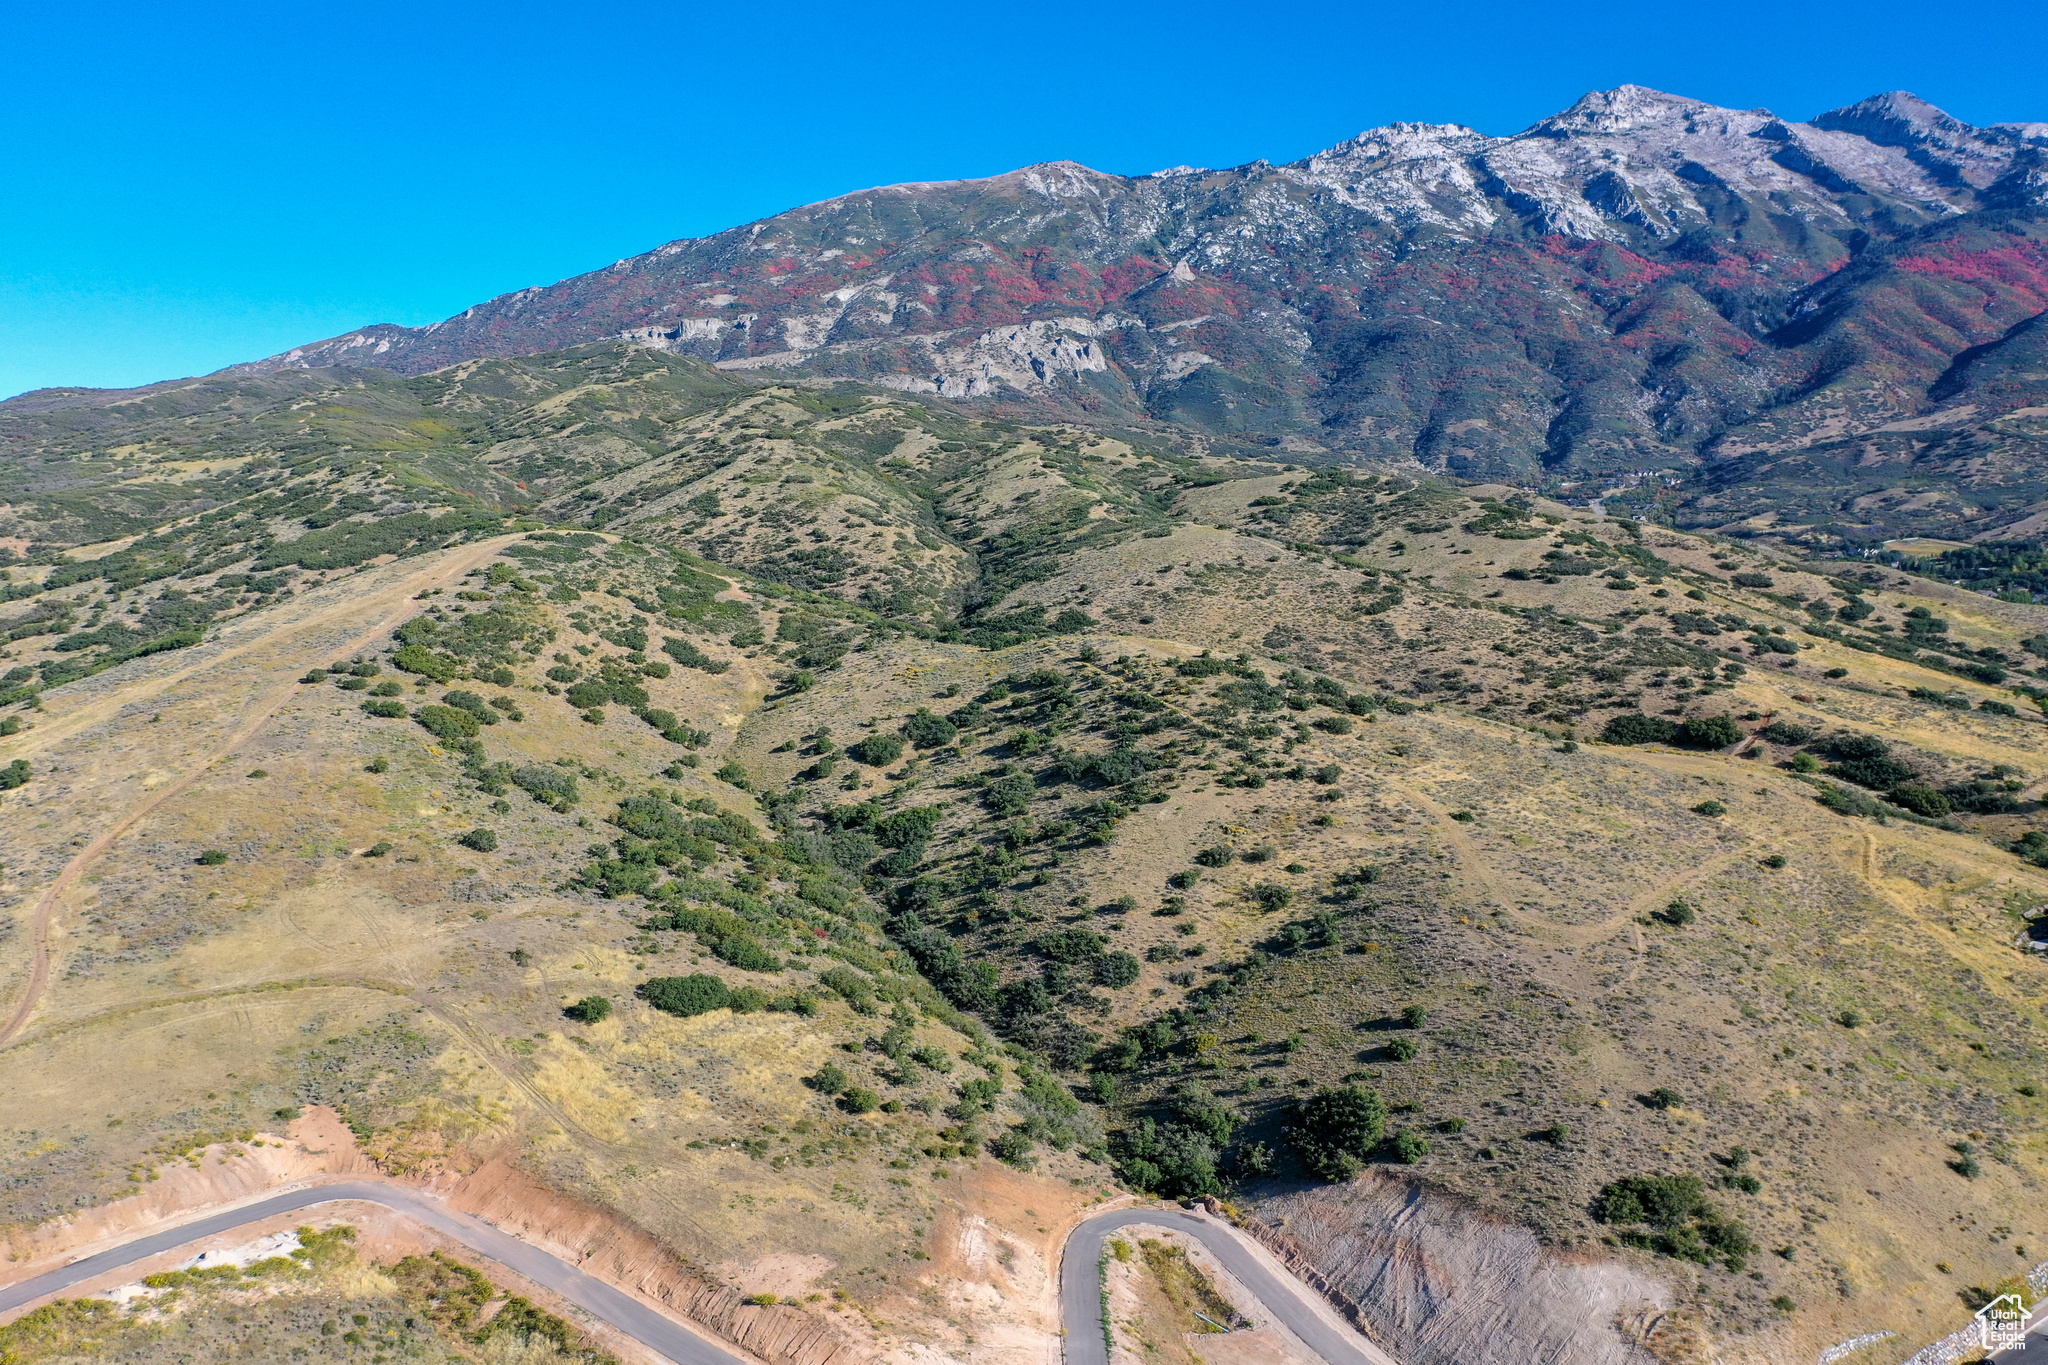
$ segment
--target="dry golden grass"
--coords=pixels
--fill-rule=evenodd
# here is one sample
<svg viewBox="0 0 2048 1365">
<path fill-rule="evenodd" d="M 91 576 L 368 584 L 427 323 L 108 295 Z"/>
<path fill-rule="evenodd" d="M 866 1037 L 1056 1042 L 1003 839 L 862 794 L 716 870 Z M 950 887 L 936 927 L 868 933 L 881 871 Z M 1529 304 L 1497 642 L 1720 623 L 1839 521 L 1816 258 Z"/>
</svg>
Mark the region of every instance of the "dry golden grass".
<svg viewBox="0 0 2048 1365">
<path fill-rule="evenodd" d="M 1560 742 L 1619 709 L 1769 716 L 1884 735 L 1944 779 L 2007 764 L 2044 776 L 2042 723 L 1926 704 L 1908 690 L 1937 685 L 1980 701 L 2012 694 L 1798 632 L 1806 614 L 1726 581 L 1715 561 L 1768 568 L 1778 595 L 1838 593 L 1828 579 L 1745 549 L 1649 529 L 1643 544 L 1690 575 L 1619 591 L 1592 577 L 1523 583 L 1553 540 L 1391 531 L 1358 554 L 1380 576 L 1258 536 L 1251 503 L 1301 479 L 1279 474 L 1184 493 L 1176 529 L 1083 550 L 1003 604 L 1084 605 L 1100 630 L 999 652 L 881 632 L 797 695 L 777 696 L 779 598 L 737 582 L 770 643 L 692 637 L 730 669 L 649 681 L 653 702 L 712 734 L 697 761 L 619 708 L 592 726 L 542 689 L 547 657 L 517 669 L 523 720 L 491 727 L 492 758 L 574 765 L 586 801 L 561 814 L 514 793 L 498 812 L 421 728 L 363 717 L 354 694 L 292 680 L 420 609 L 413 594 L 459 577 L 496 547 L 462 549 L 348 576 L 232 628 L 217 646 L 149 659 L 57 693 L 0 755 L 29 757 L 38 782 L 7 799 L 13 914 L 0 990 L 22 991 L 37 899 L 97 833 L 121 831 L 54 903 L 54 972 L 24 1035 L 0 1054 L 0 1089 L 47 1116 L 6 1135 L 33 1182 L 0 1205 L 0 1219 L 31 1222 L 118 1193 L 153 1146 L 322 1097 L 354 1110 L 388 1167 L 426 1175 L 504 1155 L 653 1231 L 686 1256 L 758 1268 L 798 1248 L 871 1316 L 870 1341 L 958 1332 L 917 1296 L 942 1258 L 958 1308 L 1011 1274 L 944 1241 L 994 1209 L 1028 1242 L 1044 1208 L 1106 1187 L 1105 1169 L 1049 1152 L 1036 1176 L 923 1154 L 965 1069 L 888 1092 L 902 1113 L 847 1116 L 801 1084 L 828 1058 L 880 1085 L 868 1039 L 887 1025 L 831 1003 L 816 1020 L 781 1012 L 675 1020 L 632 1005 L 595 1027 L 563 1019 L 562 1006 L 592 992 L 626 1005 L 646 975 L 708 970 L 775 989 L 814 978 L 825 957 L 771 980 L 732 972 L 684 939 L 649 959 L 636 926 L 643 909 L 570 886 L 617 799 L 655 787 L 762 818 L 752 796 L 710 775 L 729 757 L 774 791 L 812 763 L 795 742 L 827 725 L 841 744 L 1046 662 L 1096 679 L 1123 654 L 1171 661 L 1205 648 L 1294 661 L 1425 708 L 1298 737 L 1290 761 L 1342 768 L 1337 802 L 1306 781 L 1226 788 L 1215 769 L 1184 767 L 1162 802 L 1138 805 L 1106 848 L 1068 850 L 998 896 L 1052 924 L 1130 894 L 1137 913 L 1086 919 L 1120 950 L 1204 950 L 1145 966 L 1088 1024 L 1105 1035 L 1179 1004 L 1220 965 L 1270 952 L 1257 982 L 1200 1023 L 1211 1043 L 1140 1078 L 1120 1118 L 1186 1079 L 1216 1086 L 1277 1146 L 1286 1095 L 1364 1072 L 1417 1127 L 1459 1117 L 1416 1174 L 1590 1256 L 1623 1255 L 1672 1278 L 1705 1331 L 1806 1351 L 1883 1321 L 1920 1340 L 1950 1327 L 1958 1286 L 1997 1280 L 2048 1245 L 2025 1211 L 2048 1163 L 2039 1099 L 2017 1093 L 2038 1068 L 2048 965 L 2015 947 L 2022 911 L 2048 900 L 2048 876 L 2000 847 L 2034 817 L 1992 817 L 1949 829 L 1832 815 L 1767 752 L 1761 758 Z M 1606 1179 L 1673 1169 L 1715 1174 L 1741 1145 L 1764 1188 L 1716 1193 L 1758 1230 L 1757 1280 L 1605 1246 L 1585 1210 Z M 1680 609 L 1778 623 L 1809 649 L 1704 692 L 1643 662 L 1596 699 L 1584 670 Z M 968 462 L 960 494 L 989 531 L 1111 498 L 1030 439 Z M 888 795 L 947 805 L 948 832 L 993 835 L 957 779 L 1002 759 L 1003 723 L 963 747 L 809 788 L 808 805 Z M 1929 585 L 1883 586 L 1879 622 L 1924 604 L 1970 644 L 2019 652 L 2041 613 Z M 718 486 L 771 473 L 834 514 L 870 496 L 786 442 L 759 440 Z M 1274 849 L 1274 856 L 1203 871 L 1180 916 L 1151 915 L 1198 847 Z M 1327 906 L 1339 915 L 1338 942 L 1281 953 L 1275 932 Z M 1416 1061 L 1391 1061 L 1386 1020 L 1411 1002 L 1431 1010 Z M 555 608 L 548 655 L 616 652 Z M 1540 504 L 1556 530 L 1627 538 L 1588 512 Z M 952 469 L 928 432 L 897 452 L 913 468 Z M 1478 693 L 1423 689 L 1423 671 L 1455 662 Z M 1247 893 L 1269 881 L 1296 892 L 1287 912 L 1263 913 Z M 480 824 L 500 831 L 499 852 L 474 854 L 452 840 Z M 1032 962 L 1023 928 L 995 950 L 1010 973 Z M 918 1036 L 958 1055 L 967 1039 L 927 1018 Z M 1977 1179 L 1952 1170 L 1962 1140 L 1986 1155 Z M 1684 929 L 1656 918 L 1676 898 L 1699 910 Z M 650 526 L 699 483 L 648 501 Z M 624 600 L 592 592 L 581 608 L 630 615 Z M 1635 1098 L 1663 1085 L 1683 1100 L 1655 1111 Z M 1399 605 L 1362 609 L 1403 574 Z M 1562 1146 L 1528 1137 L 1556 1122 L 1571 1129 Z"/>
</svg>

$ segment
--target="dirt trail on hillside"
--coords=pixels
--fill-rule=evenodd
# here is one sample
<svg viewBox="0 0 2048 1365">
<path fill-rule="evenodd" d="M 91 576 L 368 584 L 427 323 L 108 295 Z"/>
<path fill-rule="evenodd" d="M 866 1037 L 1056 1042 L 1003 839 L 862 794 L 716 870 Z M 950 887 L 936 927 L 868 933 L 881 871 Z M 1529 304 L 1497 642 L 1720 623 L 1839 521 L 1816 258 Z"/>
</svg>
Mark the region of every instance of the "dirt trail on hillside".
<svg viewBox="0 0 2048 1365">
<path fill-rule="evenodd" d="M 283 633 L 305 633 L 344 617 L 372 620 L 373 624 L 337 650 L 322 650 L 321 659 L 360 652 L 375 644 L 396 627 L 409 602 L 420 591 L 454 581 L 519 537 L 500 537 L 452 552 L 363 596 L 341 594 L 340 599 L 272 630 L 260 631 L 245 642 L 194 665 L 112 691 L 37 729 L 25 753 L 38 753 L 69 740 L 142 698 L 161 694 L 172 687 L 268 644 L 275 645 Z M 0 1034 L 0 1047 L 8 1046 L 22 1033 L 47 989 L 51 968 L 50 929 L 56 905 L 66 891 L 130 828 L 167 802 L 184 793 L 208 769 L 259 733 L 299 688 L 296 677 L 276 682 L 228 736 L 194 759 L 186 773 L 129 807 L 70 861 L 40 899 L 31 919 L 31 971 L 22 998 Z"/>
<path fill-rule="evenodd" d="M 1639 895 L 1620 913 L 1586 925 L 1562 925 L 1522 912 L 1492 878 L 1488 857 L 1443 806 L 1409 783 L 1389 782 L 1437 821 L 1439 831 L 1458 854 L 1460 864 L 1481 884 L 1508 920 L 1541 939 L 1579 948 L 1604 941 L 1625 926 L 1631 933 L 1636 962 L 1631 971 L 1631 980 L 1640 966 L 1643 943 L 1637 916 L 1673 887 L 1705 871 L 1705 867 L 1690 870 L 1666 884 Z"/>
</svg>

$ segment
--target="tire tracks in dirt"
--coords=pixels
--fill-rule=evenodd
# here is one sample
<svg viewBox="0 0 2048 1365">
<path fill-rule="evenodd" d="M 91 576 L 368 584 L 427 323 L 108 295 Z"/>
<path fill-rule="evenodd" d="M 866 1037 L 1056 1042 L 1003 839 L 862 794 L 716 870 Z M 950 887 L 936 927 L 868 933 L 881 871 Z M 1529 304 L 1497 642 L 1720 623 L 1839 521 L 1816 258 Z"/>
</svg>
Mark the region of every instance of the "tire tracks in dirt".
<svg viewBox="0 0 2048 1365">
<path fill-rule="evenodd" d="M 396 619 L 419 590 L 451 583 L 519 537 L 498 537 L 451 553 L 421 573 L 401 578 L 365 597 L 347 597 L 270 631 L 257 632 L 250 640 L 199 663 L 150 680 L 153 686 L 116 690 L 38 729 L 28 752 L 42 752 L 109 718 L 141 698 L 161 695 L 168 689 L 266 645 L 277 645 L 282 634 L 303 634 L 339 619 L 382 613 L 376 623 L 336 650 L 322 650 L 322 657 L 363 651 L 401 624 Z M 47 990 L 51 967 L 50 935 L 55 908 L 62 897 L 119 838 L 146 817 L 185 792 L 214 765 L 262 732 L 301 685 L 293 678 L 275 684 L 224 740 L 194 758 L 187 773 L 131 806 L 69 861 L 40 899 L 30 921 L 30 975 L 18 1004 L 0 1033 L 0 1049 L 11 1045 L 23 1032 Z"/>
</svg>

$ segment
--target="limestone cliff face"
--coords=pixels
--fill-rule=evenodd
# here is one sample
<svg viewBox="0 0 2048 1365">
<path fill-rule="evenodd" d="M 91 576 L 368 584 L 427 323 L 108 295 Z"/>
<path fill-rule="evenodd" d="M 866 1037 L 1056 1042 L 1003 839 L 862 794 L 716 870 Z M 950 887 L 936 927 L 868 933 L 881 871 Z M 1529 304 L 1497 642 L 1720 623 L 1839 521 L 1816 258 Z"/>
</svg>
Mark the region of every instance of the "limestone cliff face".
<svg viewBox="0 0 2048 1365">
<path fill-rule="evenodd" d="M 1264 1241 L 1356 1307 L 1373 1334 L 1407 1365 L 1518 1365 L 1535 1359 L 1559 1365 L 1648 1365 L 1673 1357 L 1678 1338 L 1692 1333 L 1672 1312 L 1673 1293 L 1661 1280 L 1615 1260 L 1570 1256 L 1545 1245 L 1529 1230 L 1488 1218 L 1457 1200 L 1395 1177 L 1369 1176 L 1345 1185 L 1317 1187 L 1264 1199 L 1256 1206 Z"/>
</svg>

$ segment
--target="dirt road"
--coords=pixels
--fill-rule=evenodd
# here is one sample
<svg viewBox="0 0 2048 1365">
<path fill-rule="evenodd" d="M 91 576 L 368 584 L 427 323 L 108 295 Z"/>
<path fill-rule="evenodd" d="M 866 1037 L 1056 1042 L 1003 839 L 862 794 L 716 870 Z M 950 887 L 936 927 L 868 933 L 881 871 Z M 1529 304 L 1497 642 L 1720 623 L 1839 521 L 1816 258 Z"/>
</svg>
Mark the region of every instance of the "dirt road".
<svg viewBox="0 0 2048 1365">
<path fill-rule="evenodd" d="M 367 628 L 343 646 L 322 651 L 319 659 L 360 653 L 380 641 L 410 613 L 413 596 L 428 587 L 447 586 L 518 538 L 502 537 L 439 555 L 412 572 L 397 576 L 369 596 L 341 596 L 330 605 L 317 602 L 323 588 L 309 590 L 315 609 L 200 663 L 138 680 L 136 685 L 57 716 L 38 728 L 21 752 L 28 755 L 57 747 L 90 724 L 105 720 L 141 696 L 163 695 L 176 685 L 267 644 L 274 645 L 281 635 L 304 634 L 342 619 L 366 622 Z M 26 1027 L 47 989 L 51 966 L 51 922 L 61 897 L 124 833 L 163 804 L 183 794 L 213 764 L 253 738 L 299 690 L 297 675 L 306 665 L 302 659 L 276 668 L 277 678 L 260 702 L 246 713 L 240 725 L 187 764 L 184 775 L 127 808 L 69 862 L 39 900 L 30 922 L 31 971 L 19 1003 L 0 1031 L 0 1048 L 14 1040 Z"/>
</svg>

